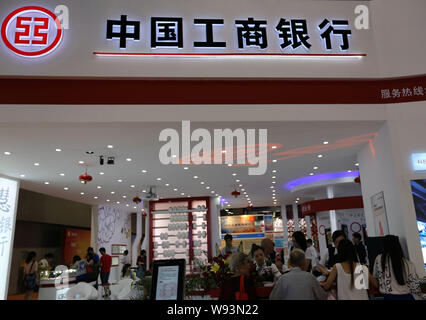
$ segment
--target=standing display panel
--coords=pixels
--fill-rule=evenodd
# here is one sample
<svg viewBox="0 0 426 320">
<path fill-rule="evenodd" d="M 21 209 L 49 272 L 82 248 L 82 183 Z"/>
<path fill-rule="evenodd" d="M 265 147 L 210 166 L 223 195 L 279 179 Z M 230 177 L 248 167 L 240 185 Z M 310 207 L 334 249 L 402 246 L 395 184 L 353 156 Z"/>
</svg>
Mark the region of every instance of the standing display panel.
<svg viewBox="0 0 426 320">
<path fill-rule="evenodd" d="M 150 234 L 150 261 L 169 259 L 184 259 L 186 262 L 186 270 L 189 274 L 197 264 L 198 260 L 204 261 L 211 256 L 211 248 L 210 244 L 211 238 L 209 226 L 210 216 L 210 199 L 206 197 L 190 198 L 164 199 L 150 203 L 150 224 L 152 232 Z"/>
</svg>

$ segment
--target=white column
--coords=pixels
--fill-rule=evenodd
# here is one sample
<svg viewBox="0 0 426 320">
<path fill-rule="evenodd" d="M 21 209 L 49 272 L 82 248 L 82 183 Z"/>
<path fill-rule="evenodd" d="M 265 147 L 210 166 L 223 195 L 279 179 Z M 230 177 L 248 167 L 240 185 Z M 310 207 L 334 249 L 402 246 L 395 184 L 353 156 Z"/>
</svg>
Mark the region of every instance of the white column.
<svg viewBox="0 0 426 320">
<path fill-rule="evenodd" d="M 147 214 L 145 218 L 144 216 L 145 222 L 145 236 L 142 243 L 141 248 L 142 249 L 146 250 L 147 256 L 147 268 L 148 270 L 151 262 L 149 261 L 150 257 L 149 252 L 149 244 L 150 230 L 149 217 L 150 213 L 149 208 L 149 203 L 148 201 L 144 201 L 144 209 L 146 214 Z"/>
<path fill-rule="evenodd" d="M 281 214 L 283 229 L 283 236 L 284 240 L 283 242 L 284 250 L 285 254 L 287 252 L 286 256 L 284 257 L 286 262 L 287 260 L 288 262 L 288 253 L 286 249 L 288 249 L 288 230 L 287 221 L 286 210 L 286 206 L 285 204 L 281 204 Z"/>
<path fill-rule="evenodd" d="M 307 233 L 307 238 L 310 239 L 312 238 L 311 225 L 311 220 L 309 215 L 306 215 L 304 218 L 306 223 Z"/>
<path fill-rule="evenodd" d="M 293 219 L 295 228 L 293 229 L 296 231 L 300 231 L 299 221 L 298 214 L 298 206 L 297 204 L 293 204 L 292 206 L 293 210 Z"/>
<path fill-rule="evenodd" d="M 333 232 L 337 230 L 338 229 L 337 224 L 337 217 L 336 212 L 335 210 L 331 210 L 329 211 L 330 217 L 330 222 L 331 232 Z M 334 198 L 334 193 L 333 186 L 328 186 L 327 189 L 327 198 L 330 199 Z"/>
<path fill-rule="evenodd" d="M 211 251 L 213 256 L 216 256 L 216 243 L 219 248 L 221 244 L 220 232 L 219 223 L 221 206 L 219 197 L 211 197 L 210 200 L 210 217 L 209 226 L 208 226 L 211 233 Z"/>
<path fill-rule="evenodd" d="M 136 236 L 133 243 L 132 248 L 132 260 L 133 266 L 137 266 L 136 265 L 137 258 L 139 254 L 139 245 L 142 238 L 142 232 L 143 234 L 142 225 L 142 213 L 140 212 L 136 212 Z"/>
</svg>

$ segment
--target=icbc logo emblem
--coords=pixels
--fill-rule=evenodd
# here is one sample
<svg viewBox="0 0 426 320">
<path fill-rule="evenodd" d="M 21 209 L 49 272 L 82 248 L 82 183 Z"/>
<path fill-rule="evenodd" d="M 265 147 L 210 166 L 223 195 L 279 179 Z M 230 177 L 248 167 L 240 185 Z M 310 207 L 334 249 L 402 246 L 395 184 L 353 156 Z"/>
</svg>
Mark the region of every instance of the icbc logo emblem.
<svg viewBox="0 0 426 320">
<path fill-rule="evenodd" d="M 31 58 L 40 57 L 49 54 L 58 47 L 62 40 L 63 34 L 63 30 L 58 18 L 55 14 L 45 8 L 34 6 L 28 6 L 16 10 L 9 14 L 2 24 L 1 31 L 1 36 L 6 46 L 17 55 Z"/>
</svg>

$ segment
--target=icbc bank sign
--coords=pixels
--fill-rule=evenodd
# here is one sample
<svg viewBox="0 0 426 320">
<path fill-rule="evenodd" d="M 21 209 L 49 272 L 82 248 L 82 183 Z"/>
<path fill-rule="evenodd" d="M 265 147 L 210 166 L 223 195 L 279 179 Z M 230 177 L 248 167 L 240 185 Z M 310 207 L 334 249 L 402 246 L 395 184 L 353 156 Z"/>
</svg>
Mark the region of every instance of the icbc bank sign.
<svg viewBox="0 0 426 320">
<path fill-rule="evenodd" d="M 10 13 L 3 22 L 1 28 L 1 35 L 4 45 L 14 53 L 20 56 L 31 58 L 37 58 L 48 54 L 55 50 L 61 43 L 63 36 L 63 30 L 58 18 L 54 13 L 42 7 L 34 6 L 26 6 L 18 9 Z"/>
</svg>

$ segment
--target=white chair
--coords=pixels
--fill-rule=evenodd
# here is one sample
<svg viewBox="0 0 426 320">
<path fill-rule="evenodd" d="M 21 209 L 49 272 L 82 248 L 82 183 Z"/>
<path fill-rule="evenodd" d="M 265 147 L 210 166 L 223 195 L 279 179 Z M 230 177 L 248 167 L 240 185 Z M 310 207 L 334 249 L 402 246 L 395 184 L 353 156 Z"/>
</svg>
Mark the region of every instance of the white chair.
<svg viewBox="0 0 426 320">
<path fill-rule="evenodd" d="M 69 289 L 66 295 L 67 296 L 67 300 L 97 300 L 98 298 L 98 293 L 96 289 L 88 283 L 80 282 L 75 286 Z"/>
</svg>

